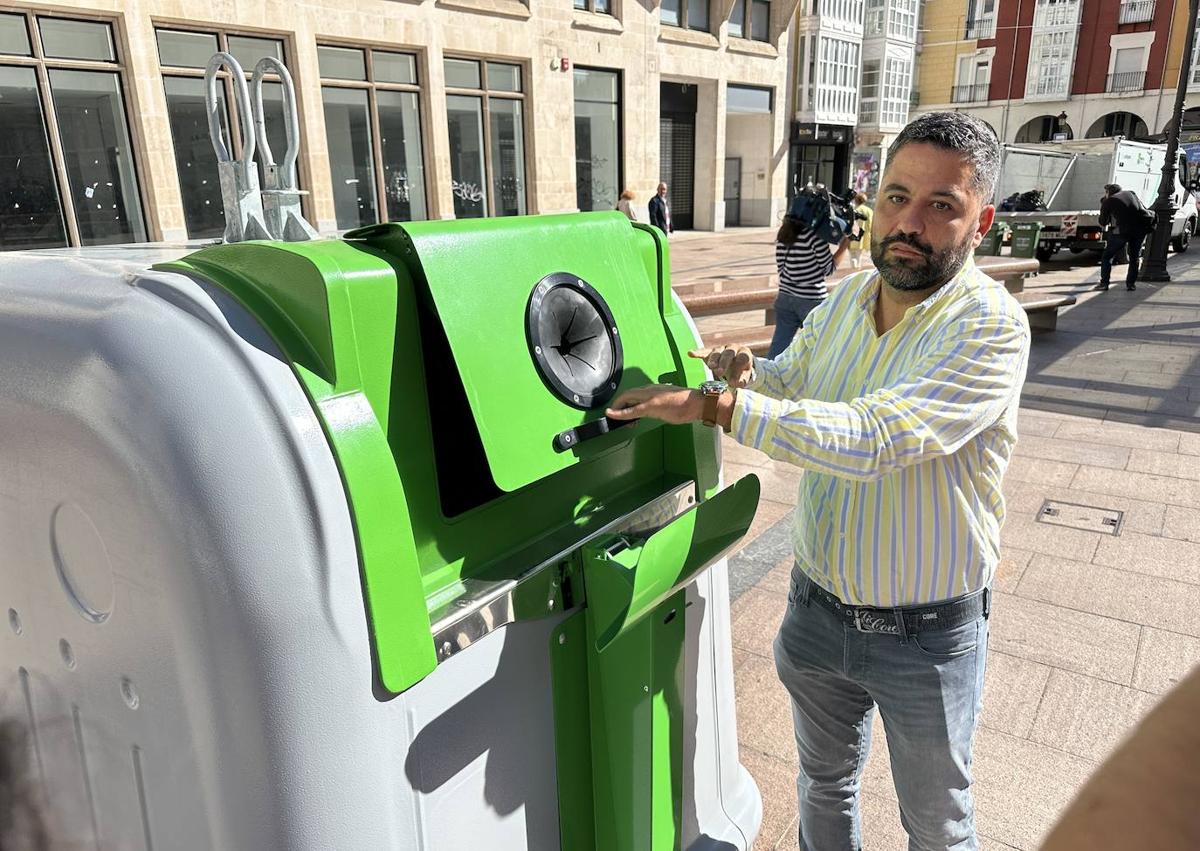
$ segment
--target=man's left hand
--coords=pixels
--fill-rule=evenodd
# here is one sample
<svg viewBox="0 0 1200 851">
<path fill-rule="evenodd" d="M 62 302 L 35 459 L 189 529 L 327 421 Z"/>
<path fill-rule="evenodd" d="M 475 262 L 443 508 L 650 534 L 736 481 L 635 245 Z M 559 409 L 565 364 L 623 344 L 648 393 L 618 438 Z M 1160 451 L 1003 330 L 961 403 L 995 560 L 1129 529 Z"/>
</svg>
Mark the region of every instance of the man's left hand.
<svg viewBox="0 0 1200 851">
<path fill-rule="evenodd" d="M 698 391 L 670 385 L 655 384 L 627 391 L 615 399 L 605 414 L 615 420 L 627 420 L 649 417 L 671 424 L 682 424 L 701 420 L 703 416 L 703 395 Z"/>
</svg>

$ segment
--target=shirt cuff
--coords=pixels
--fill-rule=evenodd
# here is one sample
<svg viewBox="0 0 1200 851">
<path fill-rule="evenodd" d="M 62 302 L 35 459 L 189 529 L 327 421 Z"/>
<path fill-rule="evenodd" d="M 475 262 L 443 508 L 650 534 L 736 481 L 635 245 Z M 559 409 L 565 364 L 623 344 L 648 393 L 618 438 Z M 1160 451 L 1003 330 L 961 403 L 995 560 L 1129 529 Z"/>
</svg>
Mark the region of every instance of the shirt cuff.
<svg viewBox="0 0 1200 851">
<path fill-rule="evenodd" d="M 730 433 L 739 443 L 760 450 L 771 442 L 774 435 L 779 414 L 776 408 L 779 402 L 752 390 L 744 389 L 738 391 L 735 404 L 732 412 Z"/>
</svg>

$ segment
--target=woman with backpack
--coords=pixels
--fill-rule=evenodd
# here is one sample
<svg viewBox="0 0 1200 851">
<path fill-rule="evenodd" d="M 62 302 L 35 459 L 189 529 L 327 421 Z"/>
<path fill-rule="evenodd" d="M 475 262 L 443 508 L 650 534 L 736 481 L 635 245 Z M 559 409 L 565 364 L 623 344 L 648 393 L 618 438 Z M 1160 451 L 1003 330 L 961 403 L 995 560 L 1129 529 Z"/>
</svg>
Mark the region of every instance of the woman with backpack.
<svg viewBox="0 0 1200 851">
<path fill-rule="evenodd" d="M 780 288 L 774 305 L 775 327 L 767 357 L 773 359 L 787 349 L 809 312 L 828 297 L 825 280 L 847 252 L 848 240 L 842 240 L 835 253 L 831 253 L 829 243 L 797 218 L 787 215 L 777 233 L 775 249 Z"/>
</svg>

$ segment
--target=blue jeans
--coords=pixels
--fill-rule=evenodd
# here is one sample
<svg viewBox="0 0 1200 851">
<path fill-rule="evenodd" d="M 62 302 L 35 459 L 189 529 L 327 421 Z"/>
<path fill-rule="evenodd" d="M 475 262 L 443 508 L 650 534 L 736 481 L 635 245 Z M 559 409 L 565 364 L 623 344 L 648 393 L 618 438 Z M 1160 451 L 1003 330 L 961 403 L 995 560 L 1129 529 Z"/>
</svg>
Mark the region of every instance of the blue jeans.
<svg viewBox="0 0 1200 851">
<path fill-rule="evenodd" d="M 1110 232 L 1106 238 L 1106 245 L 1101 257 L 1100 267 L 1101 271 L 1100 281 L 1101 285 L 1106 287 L 1110 284 L 1111 271 L 1115 258 L 1119 255 L 1122 247 L 1128 247 L 1129 264 L 1127 268 L 1126 283 L 1127 289 L 1135 286 L 1139 270 L 1139 259 L 1146 234 L 1142 234 L 1132 237 L 1123 236 L 1115 232 Z"/>
<path fill-rule="evenodd" d="M 775 314 L 775 326 L 772 340 L 767 355 L 768 359 L 773 359 L 786 350 L 791 343 L 796 333 L 802 326 L 805 318 L 809 312 L 821 303 L 821 299 L 812 299 L 791 295 L 782 291 L 777 294 L 774 306 Z"/>
<path fill-rule="evenodd" d="M 811 580 L 794 567 L 788 609 L 773 647 L 777 672 L 791 696 L 800 770 L 797 784 L 799 801 L 799 846 L 802 851 L 860 851 L 861 845 L 858 792 L 869 749 L 874 711 L 877 704 L 886 729 L 893 777 L 910 851 L 977 851 L 970 777 L 972 748 L 981 702 L 988 630 L 986 616 L 950 629 L 922 631 L 903 639 L 895 634 L 861 633 L 810 598 Z"/>
</svg>

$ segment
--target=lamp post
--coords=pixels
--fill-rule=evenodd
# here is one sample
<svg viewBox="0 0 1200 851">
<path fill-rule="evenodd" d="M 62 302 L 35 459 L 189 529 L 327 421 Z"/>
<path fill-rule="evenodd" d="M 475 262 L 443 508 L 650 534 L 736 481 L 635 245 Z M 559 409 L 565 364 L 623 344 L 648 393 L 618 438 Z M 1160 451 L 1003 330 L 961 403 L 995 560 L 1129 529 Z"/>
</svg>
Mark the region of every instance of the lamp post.
<svg viewBox="0 0 1200 851">
<path fill-rule="evenodd" d="M 1178 147 L 1195 38 L 1199 0 L 1188 0 L 1189 15 L 1176 95 L 1171 119 L 1168 124 L 1167 147 L 1157 199 L 1151 207 L 1157 214 L 1157 221 L 1150 248 L 1140 276 L 1145 280 L 1166 282 L 1171 280 L 1167 267 L 1167 253 L 1174 218 L 1178 208 L 1175 203 L 1175 190 L 1178 161 Z"/>
</svg>

